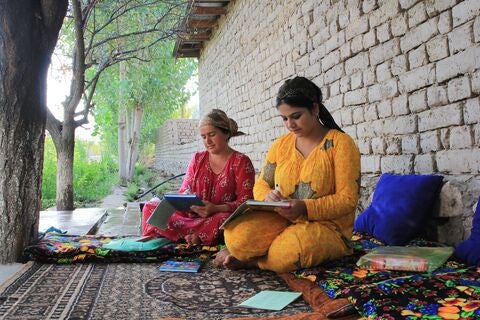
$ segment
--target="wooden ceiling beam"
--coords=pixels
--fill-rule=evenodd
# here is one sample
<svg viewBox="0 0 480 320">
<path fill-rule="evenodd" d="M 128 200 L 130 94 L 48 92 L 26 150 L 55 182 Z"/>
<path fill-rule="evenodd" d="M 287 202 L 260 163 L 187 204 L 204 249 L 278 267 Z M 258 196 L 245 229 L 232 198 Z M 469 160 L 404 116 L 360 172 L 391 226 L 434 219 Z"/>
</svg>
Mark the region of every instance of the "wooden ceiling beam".
<svg viewBox="0 0 480 320">
<path fill-rule="evenodd" d="M 188 19 L 187 26 L 189 28 L 210 28 L 214 26 L 217 22 L 217 20 L 215 19 L 203 19 L 205 20 L 197 19 Z"/>
<path fill-rule="evenodd" d="M 206 7 L 194 6 L 191 11 L 191 14 L 198 15 L 223 15 L 227 12 L 225 7 Z"/>
</svg>

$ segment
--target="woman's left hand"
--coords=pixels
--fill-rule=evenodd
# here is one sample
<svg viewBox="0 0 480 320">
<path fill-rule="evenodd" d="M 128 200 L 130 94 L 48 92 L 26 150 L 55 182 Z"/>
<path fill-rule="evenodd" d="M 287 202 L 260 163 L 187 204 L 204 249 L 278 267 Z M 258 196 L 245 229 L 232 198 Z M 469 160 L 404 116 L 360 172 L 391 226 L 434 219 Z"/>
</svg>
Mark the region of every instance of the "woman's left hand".
<svg viewBox="0 0 480 320">
<path fill-rule="evenodd" d="M 308 216 L 306 206 L 303 200 L 293 199 L 288 201 L 290 203 L 290 207 L 285 208 L 279 207 L 278 207 L 274 210 L 280 215 L 292 222 L 306 221 L 308 220 Z"/>
<path fill-rule="evenodd" d="M 216 208 L 217 206 L 208 201 L 204 200 L 201 201 L 206 205 L 204 206 L 191 206 L 190 209 L 199 216 L 205 218 L 211 215 L 216 212 L 217 212 Z"/>
</svg>

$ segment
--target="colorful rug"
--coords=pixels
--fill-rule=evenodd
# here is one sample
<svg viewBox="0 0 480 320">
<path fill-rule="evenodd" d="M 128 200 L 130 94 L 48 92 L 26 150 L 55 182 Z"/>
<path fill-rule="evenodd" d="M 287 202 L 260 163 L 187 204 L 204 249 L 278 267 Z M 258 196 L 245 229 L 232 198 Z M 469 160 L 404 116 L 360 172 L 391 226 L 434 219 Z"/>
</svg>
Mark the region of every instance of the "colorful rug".
<svg viewBox="0 0 480 320">
<path fill-rule="evenodd" d="M 262 271 L 232 271 L 215 267 L 209 262 L 197 273 L 182 273 L 160 272 L 157 263 L 134 263 L 96 264 L 90 263 L 61 265 L 34 263 L 30 262 L 26 269 L 5 287 L 0 289 L 0 319 L 23 319 L 154 319 L 169 318 L 192 319 L 226 319 L 240 317 L 259 317 L 287 315 L 312 311 L 302 298 L 291 304 L 281 311 L 276 312 L 238 307 L 238 304 L 261 290 L 289 290 L 284 282 L 274 273 Z"/>
<path fill-rule="evenodd" d="M 66 235 L 58 233 L 47 233 L 36 243 L 27 247 L 24 251 L 24 260 L 48 263 L 64 264 L 92 262 L 103 262 L 107 263 L 116 262 L 160 262 L 172 256 L 192 256 L 204 253 L 212 253 L 218 251 L 218 247 L 202 246 L 188 246 L 185 244 L 169 244 L 158 249 L 144 252 L 140 251 L 132 252 L 106 249 L 101 246 L 110 241 L 116 237 L 107 237 L 95 235 L 84 235 L 80 236 L 72 235 Z"/>
<path fill-rule="evenodd" d="M 405 319 L 480 319 L 480 269 L 469 267 L 451 260 L 430 274 L 398 271 L 375 271 L 358 268 L 355 261 L 367 250 L 383 244 L 367 235 L 355 234 L 352 239 L 355 250 L 354 255 L 325 264 L 320 267 L 301 270 L 296 273 L 297 277 L 310 280 L 319 286 L 331 298 L 342 298 L 350 301 L 361 316 L 371 319 Z M 417 246 L 437 246 L 438 244 L 421 240 L 414 240 L 409 245 Z"/>
</svg>

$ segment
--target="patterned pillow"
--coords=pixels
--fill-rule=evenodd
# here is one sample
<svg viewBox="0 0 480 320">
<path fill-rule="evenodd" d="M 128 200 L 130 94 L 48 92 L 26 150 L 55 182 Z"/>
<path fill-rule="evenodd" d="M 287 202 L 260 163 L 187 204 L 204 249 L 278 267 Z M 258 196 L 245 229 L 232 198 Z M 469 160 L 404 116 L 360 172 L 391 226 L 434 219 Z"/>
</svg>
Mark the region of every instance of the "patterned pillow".
<svg viewBox="0 0 480 320">
<path fill-rule="evenodd" d="M 383 174 L 380 178 L 376 187 L 371 205 L 355 220 L 354 231 L 367 233 L 388 245 L 404 245 L 418 235 L 431 212 L 442 185 L 443 176 L 435 175 L 401 175 Z"/>
<path fill-rule="evenodd" d="M 454 256 L 460 261 L 467 264 L 476 266 L 480 267 L 480 210 L 480 198 L 479 198 L 474 216 L 472 223 L 472 227 L 470 237 L 466 240 L 460 243 L 456 248 L 454 252 Z"/>
</svg>

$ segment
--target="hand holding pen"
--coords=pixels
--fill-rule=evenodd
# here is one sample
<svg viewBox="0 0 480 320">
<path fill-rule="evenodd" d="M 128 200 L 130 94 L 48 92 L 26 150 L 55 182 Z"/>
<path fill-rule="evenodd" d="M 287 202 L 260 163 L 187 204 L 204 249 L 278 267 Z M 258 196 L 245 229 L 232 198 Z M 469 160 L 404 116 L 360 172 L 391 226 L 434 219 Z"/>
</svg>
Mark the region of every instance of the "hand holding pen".
<svg viewBox="0 0 480 320">
<path fill-rule="evenodd" d="M 284 197 L 282 194 L 280 187 L 281 186 L 277 183 L 275 186 L 275 189 L 270 191 L 267 195 L 265 199 L 265 201 L 268 201 L 275 202 L 288 200 L 288 198 Z"/>
</svg>

